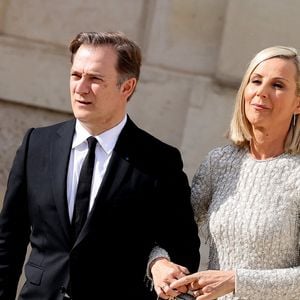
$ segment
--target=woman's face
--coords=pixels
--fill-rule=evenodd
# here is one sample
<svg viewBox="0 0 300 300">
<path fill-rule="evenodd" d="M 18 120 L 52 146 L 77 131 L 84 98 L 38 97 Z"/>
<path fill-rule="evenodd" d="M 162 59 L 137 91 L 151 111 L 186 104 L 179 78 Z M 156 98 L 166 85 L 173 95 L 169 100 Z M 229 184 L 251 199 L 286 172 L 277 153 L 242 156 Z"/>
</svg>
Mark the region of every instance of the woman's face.
<svg viewBox="0 0 300 300">
<path fill-rule="evenodd" d="M 300 112 L 299 103 L 300 98 L 296 94 L 296 67 L 292 61 L 290 60 L 279 58 L 271 58 L 259 64 L 254 70 L 246 87 L 244 92 L 245 102 L 245 113 L 248 120 L 253 128 L 263 128 L 284 129 L 287 133 L 293 114 Z"/>
</svg>

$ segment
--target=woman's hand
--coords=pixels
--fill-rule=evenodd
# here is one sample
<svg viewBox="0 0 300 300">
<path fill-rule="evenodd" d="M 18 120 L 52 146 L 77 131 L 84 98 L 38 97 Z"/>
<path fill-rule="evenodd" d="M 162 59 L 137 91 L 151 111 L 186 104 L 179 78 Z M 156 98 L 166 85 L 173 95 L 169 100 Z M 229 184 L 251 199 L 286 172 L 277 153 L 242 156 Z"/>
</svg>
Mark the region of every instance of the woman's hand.
<svg viewBox="0 0 300 300">
<path fill-rule="evenodd" d="M 174 289 L 170 287 L 171 283 L 176 282 L 176 280 L 181 278 L 185 276 L 189 273 L 188 269 L 182 266 L 176 264 L 172 262 L 165 258 L 157 258 L 153 263 L 151 267 L 151 272 L 155 291 L 159 297 L 163 299 L 167 299 L 178 296 L 181 293 L 187 292 L 187 287 L 184 285 L 180 285 L 178 288 Z"/>
<path fill-rule="evenodd" d="M 177 289 L 188 286 L 190 290 L 195 294 L 196 300 L 212 300 L 229 293 L 235 290 L 235 272 L 233 271 L 207 270 L 209 271 L 203 271 L 191 274 L 172 282 L 169 288 Z"/>
</svg>

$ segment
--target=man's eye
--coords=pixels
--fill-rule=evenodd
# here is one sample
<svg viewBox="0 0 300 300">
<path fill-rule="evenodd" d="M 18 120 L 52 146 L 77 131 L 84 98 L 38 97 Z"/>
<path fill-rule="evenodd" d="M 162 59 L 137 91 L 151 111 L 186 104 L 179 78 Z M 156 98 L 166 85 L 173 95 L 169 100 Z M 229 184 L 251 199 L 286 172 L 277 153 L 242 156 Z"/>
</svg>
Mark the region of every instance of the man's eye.
<svg viewBox="0 0 300 300">
<path fill-rule="evenodd" d="M 102 78 L 96 77 L 92 77 L 93 80 L 98 81 L 102 81 Z"/>
<path fill-rule="evenodd" d="M 72 78 L 77 79 L 81 77 L 77 74 L 75 73 L 72 73 L 71 76 Z"/>
</svg>

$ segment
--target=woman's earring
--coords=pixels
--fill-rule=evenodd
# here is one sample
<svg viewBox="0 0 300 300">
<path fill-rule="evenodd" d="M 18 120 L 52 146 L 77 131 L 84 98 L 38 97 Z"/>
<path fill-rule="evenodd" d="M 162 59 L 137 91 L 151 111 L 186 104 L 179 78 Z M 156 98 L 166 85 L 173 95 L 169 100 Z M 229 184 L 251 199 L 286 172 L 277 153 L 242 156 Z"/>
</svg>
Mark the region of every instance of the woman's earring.
<svg viewBox="0 0 300 300">
<path fill-rule="evenodd" d="M 293 127 L 297 126 L 296 125 L 296 114 L 293 114 Z"/>
</svg>

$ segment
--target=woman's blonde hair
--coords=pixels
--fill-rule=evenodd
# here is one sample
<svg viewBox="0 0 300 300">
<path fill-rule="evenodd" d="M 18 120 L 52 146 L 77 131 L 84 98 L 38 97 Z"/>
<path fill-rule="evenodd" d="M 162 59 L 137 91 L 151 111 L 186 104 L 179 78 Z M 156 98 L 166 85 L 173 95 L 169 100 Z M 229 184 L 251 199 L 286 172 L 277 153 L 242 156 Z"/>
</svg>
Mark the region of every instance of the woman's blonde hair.
<svg viewBox="0 0 300 300">
<path fill-rule="evenodd" d="M 251 74 L 260 63 L 271 58 L 280 58 L 293 61 L 297 71 L 296 78 L 296 94 L 300 97 L 300 63 L 296 48 L 281 46 L 275 46 L 264 49 L 255 55 L 255 56 L 251 61 L 244 75 L 240 86 L 236 96 L 236 100 L 233 114 L 230 125 L 230 128 L 227 136 L 233 143 L 241 147 L 248 147 L 252 136 L 251 126 L 245 115 L 245 105 L 244 92 L 246 87 L 249 82 Z M 285 143 L 285 152 L 294 153 L 300 153 L 300 122 L 297 114 L 292 119 Z"/>
</svg>

